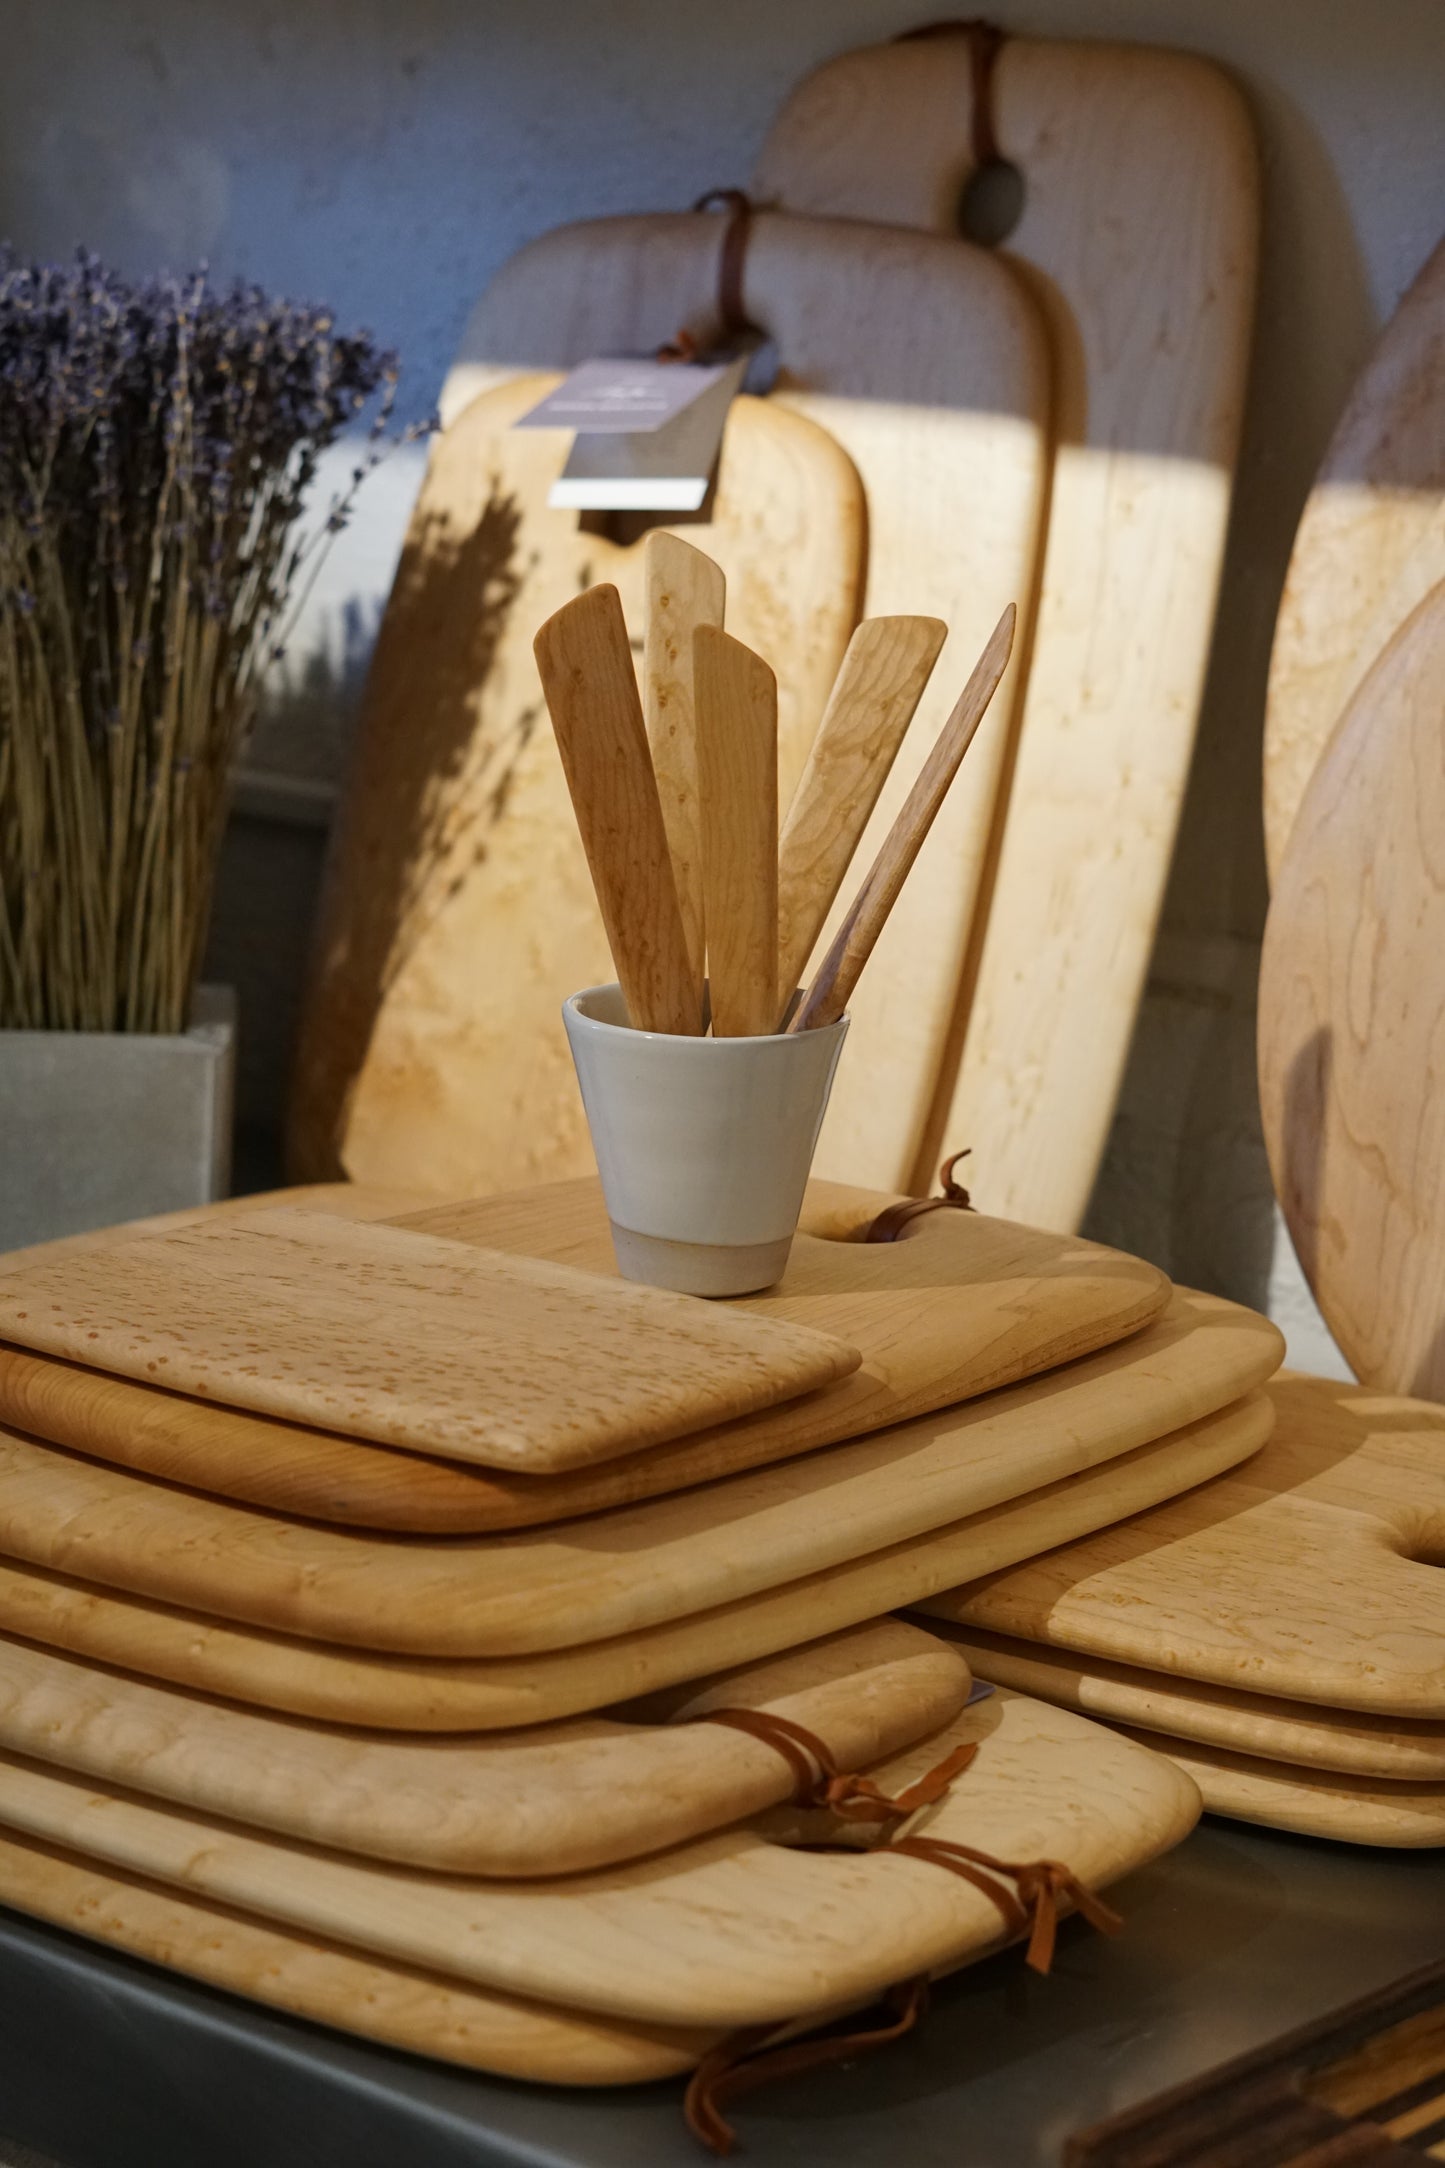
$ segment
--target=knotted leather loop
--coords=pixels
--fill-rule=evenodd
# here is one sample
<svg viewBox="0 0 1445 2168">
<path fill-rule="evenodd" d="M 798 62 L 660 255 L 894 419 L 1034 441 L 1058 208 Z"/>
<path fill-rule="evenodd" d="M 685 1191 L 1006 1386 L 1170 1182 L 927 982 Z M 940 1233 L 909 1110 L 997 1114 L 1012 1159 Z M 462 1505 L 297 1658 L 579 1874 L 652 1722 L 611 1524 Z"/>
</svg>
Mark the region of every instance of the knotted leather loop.
<svg viewBox="0 0 1445 2168">
<path fill-rule="evenodd" d="M 886 1208 L 875 1217 L 862 1238 L 867 1244 L 897 1241 L 905 1227 L 920 1216 L 938 1209 L 950 1207 L 969 1211 L 973 1210 L 969 1190 L 953 1179 L 953 1171 L 959 1161 L 970 1155 L 971 1149 L 967 1147 L 947 1158 L 939 1172 L 944 1194 L 936 1197 L 906 1199 Z"/>
<path fill-rule="evenodd" d="M 747 248 L 755 206 L 745 192 L 734 187 L 706 191 L 691 207 L 695 214 L 722 208 L 726 215 L 717 263 L 716 316 L 724 342 L 760 332 L 747 315 L 743 295 L 743 280 Z M 658 361 L 692 361 L 698 358 L 699 348 L 696 336 L 685 327 L 656 352 Z"/>
<path fill-rule="evenodd" d="M 1059 1899 L 1065 1896 L 1096 1930 L 1113 1936 L 1124 1925 L 1121 1917 L 1062 1862 L 1045 1859 L 1021 1863 L 1006 1862 L 967 1845 L 925 1837 L 896 1839 L 887 1849 L 927 1860 L 955 1872 L 998 1900 L 1008 1894 L 991 1885 L 975 1870 L 982 1868 L 1013 1881 L 1018 1895 L 1007 1900 L 1017 1916 L 1012 1932 L 1031 1926 L 1025 1963 L 1041 1974 L 1049 1972 L 1056 1944 Z"/>
<path fill-rule="evenodd" d="M 976 167 L 980 168 L 1000 160 L 994 106 L 994 72 L 997 58 L 1007 34 L 998 26 L 981 19 L 945 19 L 929 23 L 900 34 L 896 42 L 963 36 L 968 39 L 971 76 L 972 155 Z"/>
<path fill-rule="evenodd" d="M 904 1819 L 921 1807 L 936 1802 L 977 1753 L 977 1743 L 970 1742 L 959 1747 L 896 1797 L 888 1795 L 866 1775 L 840 1771 L 829 1747 L 813 1733 L 795 1721 L 771 1711 L 738 1708 L 708 1712 L 695 1721 L 719 1723 L 741 1731 L 776 1750 L 787 1763 L 794 1778 L 794 1803 L 800 1807 L 828 1809 L 842 1820 L 879 1823 Z"/>
</svg>

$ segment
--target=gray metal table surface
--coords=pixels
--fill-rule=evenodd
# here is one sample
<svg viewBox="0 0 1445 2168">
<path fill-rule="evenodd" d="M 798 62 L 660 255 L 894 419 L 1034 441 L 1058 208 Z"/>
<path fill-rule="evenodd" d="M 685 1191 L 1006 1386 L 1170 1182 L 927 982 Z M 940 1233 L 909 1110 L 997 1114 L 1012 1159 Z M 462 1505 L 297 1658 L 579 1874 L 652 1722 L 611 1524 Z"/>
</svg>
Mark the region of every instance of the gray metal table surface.
<svg viewBox="0 0 1445 2168">
<path fill-rule="evenodd" d="M 1333 2009 L 1445 1953 L 1445 1852 L 1374 1853 L 1207 1820 L 1181 1849 L 1118 1887 L 1127 1930 L 1107 1943 L 1073 1921 L 1063 1931 L 1052 1977 L 1029 1975 L 1017 1949 L 941 1982 L 921 2032 L 873 2056 L 773 2086 L 736 2105 L 746 2168 L 894 2168 L 1054 2168 L 1069 2133 Z M 476 2077 L 293 2020 L 0 1910 L 0 2134 L 69 2168 L 447 2168 L 694 2168 L 706 2157 L 682 2125 L 678 2083 L 615 2091 L 566 2092 Z"/>
</svg>

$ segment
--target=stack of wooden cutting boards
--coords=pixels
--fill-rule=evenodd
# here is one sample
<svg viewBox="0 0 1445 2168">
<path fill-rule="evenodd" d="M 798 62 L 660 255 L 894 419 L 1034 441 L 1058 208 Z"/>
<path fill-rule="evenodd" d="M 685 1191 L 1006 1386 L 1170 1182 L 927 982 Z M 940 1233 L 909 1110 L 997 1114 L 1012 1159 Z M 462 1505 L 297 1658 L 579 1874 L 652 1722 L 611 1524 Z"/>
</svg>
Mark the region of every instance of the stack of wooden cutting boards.
<svg viewBox="0 0 1445 2168">
<path fill-rule="evenodd" d="M 1199 1811 L 1197 1790 L 1169 1761 L 1027 1693 L 972 1699 L 967 1661 L 928 1631 L 882 1614 L 1089 1532 L 1239 1465 L 1264 1446 L 1279 1336 L 1251 1312 L 1181 1292 L 1129 1257 L 948 1208 L 917 1215 L 891 1240 L 865 1240 L 890 1197 L 815 1184 L 785 1279 L 766 1295 L 714 1306 L 618 1280 L 597 1186 L 581 1181 L 373 1222 L 299 1207 L 237 1213 L 9 1263 L 0 1290 L 0 1900 L 308 2016 L 476 2067 L 561 2082 L 623 2082 L 689 2069 L 736 2028 L 818 2022 L 901 1982 L 961 1964 L 1028 1930 L 1043 1886 L 1011 1872 L 1046 1858 L 1093 1891 L 1181 1839 Z M 861 1828 L 872 1848 L 839 1848 L 855 1826 L 815 1809 L 824 1758 L 851 1797 L 908 1803 Z M 896 1847 L 899 1831 L 988 1856 L 969 1878 Z"/>
<path fill-rule="evenodd" d="M 570 439 L 509 426 L 563 370 L 595 354 L 650 353 L 685 330 L 704 349 L 744 316 L 777 350 L 773 392 L 734 404 L 706 516 L 682 530 L 725 569 L 728 629 L 769 660 L 781 684 L 779 805 L 786 807 L 855 617 L 924 612 L 951 634 L 858 853 L 869 864 L 941 725 L 958 668 L 1011 600 L 1020 611 L 1013 662 L 860 987 L 816 1162 L 822 1174 L 922 1194 L 946 1148 L 972 1142 L 974 1192 L 988 1210 L 1060 1230 L 1079 1226 L 1106 1138 L 1150 953 L 1199 714 L 1239 438 L 1253 311 L 1259 192 L 1248 116 L 1234 84 L 1185 53 L 1017 37 L 982 52 L 979 24 L 841 56 L 799 85 L 768 131 L 745 237 L 717 210 L 589 220 L 541 236 L 506 265 L 478 303 L 440 399 L 443 422 L 382 632 L 335 848 L 302 1030 L 290 1131 L 294 1174 L 469 1192 L 588 1171 L 591 1155 L 554 1013 L 561 997 L 609 973 L 529 649 L 534 624 L 591 581 L 615 580 L 637 625 L 642 553 L 635 528 L 548 506 Z M 1021 175 L 1022 216 L 999 248 L 961 237 L 959 197 L 1000 156 Z"/>
</svg>

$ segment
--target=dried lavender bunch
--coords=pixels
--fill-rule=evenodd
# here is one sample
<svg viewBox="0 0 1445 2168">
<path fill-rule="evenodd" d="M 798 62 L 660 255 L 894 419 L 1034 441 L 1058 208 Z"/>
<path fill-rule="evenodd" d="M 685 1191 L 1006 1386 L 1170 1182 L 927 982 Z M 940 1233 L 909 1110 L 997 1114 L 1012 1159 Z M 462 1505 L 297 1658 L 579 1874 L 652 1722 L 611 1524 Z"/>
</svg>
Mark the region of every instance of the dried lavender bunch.
<svg viewBox="0 0 1445 2168">
<path fill-rule="evenodd" d="M 382 451 L 395 395 L 396 363 L 366 335 L 339 335 L 327 310 L 274 300 L 252 286 L 215 291 L 204 274 L 129 286 L 86 253 L 65 267 L 28 264 L 0 251 L 0 1028 L 183 1030 L 203 948 L 232 765 L 254 716 L 260 676 L 328 536 L 345 524 L 355 488 Z M 308 541 L 298 540 L 300 515 L 322 451 L 376 401 L 350 489 Z"/>
</svg>

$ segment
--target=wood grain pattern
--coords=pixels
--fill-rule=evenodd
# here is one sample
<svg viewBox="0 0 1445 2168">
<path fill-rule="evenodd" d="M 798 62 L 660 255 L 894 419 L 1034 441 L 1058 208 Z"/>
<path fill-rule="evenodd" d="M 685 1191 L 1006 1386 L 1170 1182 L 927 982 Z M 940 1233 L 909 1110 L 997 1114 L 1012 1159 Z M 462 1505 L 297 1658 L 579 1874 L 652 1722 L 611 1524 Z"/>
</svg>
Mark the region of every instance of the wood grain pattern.
<svg viewBox="0 0 1445 2168">
<path fill-rule="evenodd" d="M 1273 1438 L 1248 1466 L 1144 1515 L 977 1586 L 957 1588 L 923 1606 L 929 1614 L 998 1633 L 1256 1694 L 1433 1724 L 1445 1721 L 1445 1577 L 1431 1560 L 1445 1551 L 1445 1410 L 1422 1402 L 1388 1398 L 1334 1381 L 1284 1374 L 1265 1390 L 1277 1414 Z"/>
<path fill-rule="evenodd" d="M 1277 1763 L 1187 1742 L 1168 1741 L 1158 1733 L 1129 1731 L 1126 1735 L 1165 1754 L 1198 1786 L 1207 1811 L 1256 1824 L 1337 1841 L 1391 1848 L 1424 1848 L 1445 1845 L 1445 1784 L 1382 1782 L 1307 1769 L 1287 1770 Z"/>
<path fill-rule="evenodd" d="M 1278 1366 L 1280 1337 L 1266 1321 L 1228 1304 L 1181 1297 L 1158 1327 L 1056 1375 L 851 1443 L 697 1489 L 539 1532 L 442 1540 L 388 1537 L 295 1522 L 142 1478 L 0 1430 L 0 1551 L 46 1568 L 251 1624 L 366 1649 L 450 1657 L 507 1656 L 589 1644 L 751 1596 L 929 1533 L 1131 1451 L 1252 1391 Z"/>
<path fill-rule="evenodd" d="M 534 655 L 616 971 L 636 1029 L 693 1035 L 701 1030 L 702 986 L 691 966 L 621 602 L 616 587 L 602 583 L 586 590 L 545 621 L 534 637 Z"/>
<path fill-rule="evenodd" d="M 594 581 L 612 581 L 639 636 L 646 618 L 645 545 L 594 532 L 545 501 L 571 443 L 566 433 L 510 427 L 557 379 L 513 373 L 436 439 L 368 677 L 364 711 L 323 902 L 313 976 L 303 1008 L 289 1140 L 295 1171 L 337 1173 L 457 1195 L 594 1170 L 594 1159 L 558 1008 L 568 993 L 615 975 L 529 644 L 537 624 Z M 780 765 L 786 790 L 801 767 L 859 608 L 863 514 L 861 483 L 847 456 L 817 423 L 768 402 L 742 397 L 729 410 L 709 517 L 685 528 L 726 575 L 732 629 L 780 669 Z"/>
<path fill-rule="evenodd" d="M 993 67 L 992 98 L 999 143 L 1024 176 L 1023 213 L 1000 253 L 1041 304 L 1053 342 L 1057 443 L 1041 586 L 1007 814 L 996 836 L 987 914 L 966 963 L 949 1062 L 905 1185 L 923 1189 L 948 1143 L 979 1146 L 970 1183 L 985 1209 L 1050 1227 L 1077 1226 L 1102 1153 L 1153 944 L 1202 696 L 1246 384 L 1259 223 L 1258 182 L 1249 120 L 1241 95 L 1221 71 L 1191 55 L 1097 42 L 1075 44 L 1009 37 Z M 960 186 L 971 170 L 972 83 L 969 47 L 962 36 L 876 46 L 828 61 L 797 88 L 774 120 L 755 171 L 756 194 L 798 213 L 956 232 Z"/>
<path fill-rule="evenodd" d="M 777 682 L 769 666 L 747 646 L 716 627 L 700 626 L 694 636 L 693 661 L 697 760 L 711 1022 L 714 1037 L 769 1034 L 775 1026 L 778 942 Z"/>
<path fill-rule="evenodd" d="M 789 1800 L 795 1778 L 776 1750 L 732 1728 L 689 1721 L 712 1708 L 761 1708 L 804 1726 L 830 1748 L 840 1769 L 863 1770 L 954 1720 L 969 1697 L 969 1669 L 956 1649 L 900 1621 L 884 1620 L 688 1688 L 666 1721 L 602 1717 L 476 1739 L 394 1738 L 301 1725 L 140 1681 L 13 1640 L 0 1642 L 0 1747 L 92 1778 L 307 1842 L 432 1870 L 508 1878 L 576 1872 L 662 1849 Z"/>
<path fill-rule="evenodd" d="M 858 896 L 848 909 L 789 1028 L 793 1030 L 821 1028 L 839 1020 L 847 1007 L 862 971 L 874 949 L 1006 669 L 1013 644 L 1016 610 L 1010 603 L 1003 614 L 861 886 Z"/>
<path fill-rule="evenodd" d="M 783 826 L 779 847 L 777 1017 L 781 1021 L 797 989 L 949 630 L 940 619 L 920 617 L 879 617 L 866 620 L 854 631 Z"/>
<path fill-rule="evenodd" d="M 537 1471 L 601 1460 L 832 1382 L 858 1366 L 857 1352 L 808 1329 L 535 1259 L 507 1257 L 431 1233 L 282 1209 L 142 1237 L 0 1278 L 0 1332 L 24 1346 L 265 1413 L 452 1458 Z"/>
<path fill-rule="evenodd" d="M 950 1635 L 978 1675 L 1101 1720 L 1275 1762 L 1384 1782 L 1445 1783 L 1445 1726 L 1397 1722 L 1220 1688 L 967 1628 L 949 1628 Z"/>
<path fill-rule="evenodd" d="M 1442 241 L 1421 269 L 1363 369 L 1330 444 L 1299 523 L 1276 625 L 1266 708 L 1264 760 L 1265 837 L 1271 876 L 1277 873 L 1309 780 L 1342 714 L 1382 648 L 1433 586 L 1445 577 L 1445 247 Z"/>
<path fill-rule="evenodd" d="M 1272 1419 L 1268 1403 L 1251 1399 L 1018 1501 L 771 1591 L 602 1643 L 530 1657 L 467 1663 L 377 1655 L 239 1626 L 0 1559 L 0 1630 L 176 1684 L 316 1719 L 415 1732 L 485 1730 L 546 1722 L 637 1697 L 811 1641 L 1068 1541 L 1210 1478 L 1259 1449 Z"/>
<path fill-rule="evenodd" d="M 854 463 L 867 497 L 866 614 L 923 613 L 939 617 L 972 654 L 1008 600 L 1031 601 L 1049 471 L 1050 364 L 1039 307 L 1005 263 L 954 238 L 878 230 L 844 218 L 790 218 L 767 213 L 751 220 L 743 283 L 747 316 L 774 336 L 784 365 L 771 402 L 822 425 Z M 937 1161 L 925 1137 L 978 890 L 1019 673 L 1016 661 L 957 789 L 951 794 L 859 994 L 815 1163 L 827 1175 L 907 1190 L 921 1161 Z M 565 366 L 595 353 L 647 351 L 675 335 L 680 319 L 706 340 L 715 328 L 719 223 L 714 216 L 603 219 L 562 228 L 528 245 L 498 274 L 476 307 L 441 398 L 446 418 L 518 367 Z M 862 864 L 871 863 L 950 707 L 946 688 L 930 684 L 860 845 Z M 736 580 L 729 569 L 729 629 L 765 654 L 787 686 L 788 654 L 755 637 L 738 614 Z M 797 771 L 780 777 L 780 802 L 787 803 Z"/>
<path fill-rule="evenodd" d="M 216 1200 L 208 1204 L 140 1218 L 0 1253 L 0 1274 L 123 1243 L 143 1235 L 208 1224 L 219 1219 L 245 1217 L 274 1205 L 322 1211 L 346 1218 L 381 1220 L 428 1208 L 438 1201 L 432 1193 L 337 1182 L 288 1186 Z"/>
<path fill-rule="evenodd" d="M 543 1524 L 677 1490 L 854 1436 L 962 1400 L 1117 1342 L 1157 1317 L 1168 1298 L 1168 1283 L 1154 1268 L 1111 1251 L 982 1219 L 939 1213 L 919 1221 L 899 1244 L 865 1245 L 854 1238 L 896 1197 L 816 1181 L 809 1187 L 786 1275 L 777 1288 L 728 1308 L 836 1331 L 863 1352 L 863 1366 L 833 1388 L 789 1404 L 790 1421 L 753 1416 L 583 1469 L 545 1477 L 488 1470 L 387 1450 L 0 1348 L 0 1421 L 102 1459 L 290 1514 L 419 1533 L 464 1533 Z M 506 1194 L 421 1214 L 416 1229 L 601 1273 L 616 1273 L 612 1242 L 596 1179 Z"/>
<path fill-rule="evenodd" d="M 692 974 L 700 985 L 706 973 L 706 957 L 692 648 L 693 633 L 700 624 L 720 628 L 724 622 L 726 582 L 722 569 L 704 552 L 666 529 L 653 529 L 644 539 L 644 617 L 642 687 L 643 710 Z"/>
<path fill-rule="evenodd" d="M 1261 959 L 1258 1037 L 1261 1112 L 1274 1185 L 1301 1264 L 1330 1329 L 1360 1380 L 1387 1390 L 1445 1399 L 1445 1012 L 1440 1001 L 1440 960 L 1445 951 L 1445 588 L 1443 581 L 1412 615 L 1361 683 L 1305 795 L 1279 869 Z"/>
<path fill-rule="evenodd" d="M 539 2004 L 363 1954 L 317 1937 L 290 1933 L 268 1921 L 181 1890 L 107 1870 L 79 1852 L 0 1832 L 0 1899 L 7 1907 L 283 2012 L 441 2061 L 532 2082 L 567 2085 L 626 2084 L 672 2076 L 694 2066 L 718 2033 L 637 2026 Z"/>
<path fill-rule="evenodd" d="M 110 1867 L 178 1885 L 293 1928 L 490 1987 L 649 2024 L 710 2026 L 778 2022 L 863 2000 L 900 1979 L 966 1962 L 1005 1941 L 996 1903 L 983 1891 L 927 1862 L 888 1853 L 796 1850 L 747 1825 L 635 1863 L 555 1882 L 512 1884 L 413 1874 L 249 1834 L 237 1827 L 109 1792 L 13 1757 L 3 1758 L 0 1816 L 8 1830 L 81 1850 Z M 879 1766 L 876 1781 L 891 1787 L 914 1781 L 957 1745 L 979 1743 L 966 1777 L 926 1815 L 929 1834 L 1013 1858 L 1060 1858 L 1088 1886 L 1102 1888 L 1181 1841 L 1198 1818 L 1198 1793 L 1169 1761 L 1067 1713 L 1002 1692 L 964 1711 L 944 1732 Z"/>
</svg>

